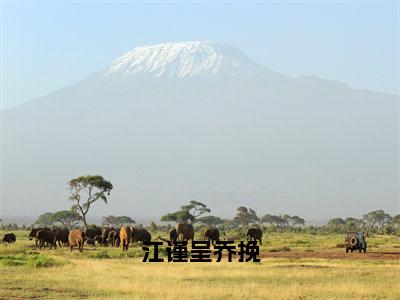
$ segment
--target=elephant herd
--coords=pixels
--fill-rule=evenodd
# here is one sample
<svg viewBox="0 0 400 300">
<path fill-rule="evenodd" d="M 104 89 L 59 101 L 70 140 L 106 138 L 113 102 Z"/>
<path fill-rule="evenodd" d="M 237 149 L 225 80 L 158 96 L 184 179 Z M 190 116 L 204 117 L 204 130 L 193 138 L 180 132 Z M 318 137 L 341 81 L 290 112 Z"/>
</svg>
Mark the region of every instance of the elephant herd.
<svg viewBox="0 0 400 300">
<path fill-rule="evenodd" d="M 118 247 L 122 245 L 123 250 L 127 250 L 130 243 L 141 242 L 151 242 L 151 235 L 146 229 L 142 228 L 137 228 L 130 226 L 121 226 L 121 228 L 103 228 L 97 232 L 92 234 L 90 237 L 94 243 L 96 242 L 105 246 L 110 245 L 108 246 L 113 246 Z"/>
<path fill-rule="evenodd" d="M 191 224 L 183 223 L 178 223 L 175 228 L 170 231 L 169 235 L 171 243 L 178 240 L 182 241 L 186 241 L 193 240 L 194 236 L 194 229 Z M 213 244 L 220 239 L 220 231 L 216 228 L 207 228 L 203 233 L 203 239 L 209 241 Z M 246 233 L 246 238 L 248 241 L 252 240 L 261 242 L 260 243 L 262 246 L 262 231 L 259 227 L 254 227 L 248 229 Z"/>
<path fill-rule="evenodd" d="M 83 252 L 84 243 L 93 246 L 97 243 L 104 246 L 121 247 L 123 252 L 128 249 L 130 243 L 145 242 L 150 242 L 152 237 L 150 233 L 145 228 L 137 228 L 130 226 L 121 226 L 120 228 L 106 227 L 103 228 L 95 226 L 84 231 L 78 229 L 72 230 L 56 228 L 52 229 L 48 228 L 35 228 L 31 230 L 28 236 L 30 240 L 35 239 L 35 244 L 36 248 L 48 247 L 56 249 L 58 244 L 60 248 L 62 245 L 69 246 L 71 251 L 76 247 L 81 252 Z M 178 223 L 169 233 L 169 242 L 188 241 L 194 239 L 194 230 L 193 225 L 186 223 Z M 204 240 L 208 240 L 213 244 L 220 239 L 220 231 L 216 228 L 207 228 L 203 233 Z M 261 229 L 257 227 L 253 227 L 248 229 L 246 233 L 247 240 L 258 240 L 262 245 L 262 233 Z M 12 243 L 16 241 L 16 236 L 12 233 L 4 234 L 3 243 Z"/>
<path fill-rule="evenodd" d="M 53 247 L 57 250 L 57 243 L 60 248 L 63 245 L 68 245 L 71 251 L 76 247 L 78 247 L 79 251 L 83 253 L 83 247 L 85 240 L 85 231 L 77 229 L 69 231 L 68 229 L 52 228 L 54 229 L 46 228 L 33 228 L 30 232 L 28 236 L 29 240 L 35 239 L 35 246 L 40 249 L 47 246 L 51 249 Z"/>
<path fill-rule="evenodd" d="M 63 245 L 70 247 L 71 252 L 76 246 L 80 252 L 83 252 L 83 247 L 84 243 L 93 246 L 96 244 L 107 246 L 119 247 L 122 239 L 124 243 L 123 245 L 127 250 L 127 246 L 130 242 L 151 241 L 151 235 L 145 228 L 136 228 L 129 226 L 123 226 L 120 228 L 113 228 L 107 227 L 103 228 L 95 226 L 84 231 L 77 229 L 73 230 L 54 228 L 55 229 L 45 228 L 35 228 L 31 230 L 28 236 L 30 240 L 35 239 L 35 244 L 36 248 L 42 249 L 42 247 L 47 247 L 56 249 L 58 244 L 59 248 Z M 129 231 L 128 238 L 126 236 L 126 231 Z"/>
</svg>

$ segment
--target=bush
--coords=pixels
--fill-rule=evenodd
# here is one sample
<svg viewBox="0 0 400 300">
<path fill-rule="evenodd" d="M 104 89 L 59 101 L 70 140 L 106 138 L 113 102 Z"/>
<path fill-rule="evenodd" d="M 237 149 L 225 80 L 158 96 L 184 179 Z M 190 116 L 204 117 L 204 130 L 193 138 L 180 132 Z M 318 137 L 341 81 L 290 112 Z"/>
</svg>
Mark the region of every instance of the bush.
<svg viewBox="0 0 400 300">
<path fill-rule="evenodd" d="M 106 250 L 101 250 L 103 251 L 96 252 L 90 255 L 88 256 L 92 258 L 103 259 L 107 259 L 111 258 L 111 257 Z"/>
</svg>

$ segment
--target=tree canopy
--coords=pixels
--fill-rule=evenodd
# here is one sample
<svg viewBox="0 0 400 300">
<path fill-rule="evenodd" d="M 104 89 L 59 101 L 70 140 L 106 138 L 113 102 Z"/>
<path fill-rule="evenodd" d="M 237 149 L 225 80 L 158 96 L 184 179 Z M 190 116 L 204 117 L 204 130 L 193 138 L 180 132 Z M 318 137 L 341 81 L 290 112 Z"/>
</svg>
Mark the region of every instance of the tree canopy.
<svg viewBox="0 0 400 300">
<path fill-rule="evenodd" d="M 70 194 L 70 199 L 74 204 L 73 208 L 80 213 L 86 230 L 88 227 L 86 220 L 86 216 L 92 204 L 100 199 L 107 203 L 107 197 L 110 193 L 114 186 L 109 181 L 105 180 L 102 176 L 96 175 L 94 176 L 88 175 L 86 176 L 81 176 L 70 180 L 68 184 L 71 195 Z"/>
<path fill-rule="evenodd" d="M 256 213 L 253 209 L 244 207 L 245 206 L 241 206 L 237 208 L 235 217 L 234 218 L 235 222 L 236 221 L 243 226 L 248 226 L 250 223 L 255 222 L 259 222 L 260 220 Z"/>
<path fill-rule="evenodd" d="M 392 221 L 393 225 L 397 227 L 400 227 L 400 214 L 396 214 L 398 215 L 393 216 Z"/>
<path fill-rule="evenodd" d="M 171 213 L 169 213 L 161 217 L 161 221 L 168 222 L 183 222 L 185 223 L 190 222 L 194 222 L 195 218 L 189 211 L 185 210 L 179 210 L 179 211 Z"/>
<path fill-rule="evenodd" d="M 161 221 L 168 222 L 195 222 L 198 217 L 207 213 L 211 212 L 211 210 L 204 204 L 200 202 L 196 201 L 192 200 L 194 201 L 190 201 L 190 203 L 186 205 L 182 205 L 178 211 L 171 213 L 169 213 L 161 217 Z"/>
<path fill-rule="evenodd" d="M 382 228 L 384 225 L 390 221 L 391 217 L 390 215 L 386 213 L 382 210 L 376 210 L 368 213 L 363 216 L 363 219 L 366 224 L 372 227 Z"/>
<path fill-rule="evenodd" d="M 204 216 L 196 219 L 196 223 L 201 223 L 208 227 L 214 227 L 220 225 L 224 223 L 224 220 L 219 217 L 210 215 L 211 216 Z"/>
<path fill-rule="evenodd" d="M 53 213 L 49 212 L 46 212 L 38 217 L 34 223 L 36 225 L 40 227 L 49 227 L 53 225 L 54 224 Z"/>
<path fill-rule="evenodd" d="M 53 218 L 54 223 L 59 223 L 68 228 L 71 229 L 75 228 L 82 220 L 82 218 L 76 211 L 70 210 L 62 210 L 64 211 L 60 211 L 53 213 L 52 220 Z"/>
<path fill-rule="evenodd" d="M 137 223 L 133 219 L 127 216 L 116 216 L 110 215 L 102 218 L 102 223 L 104 226 L 115 227 L 128 224 L 132 224 Z"/>
<path fill-rule="evenodd" d="M 185 210 L 189 212 L 194 218 L 198 218 L 198 217 L 207 213 L 210 213 L 211 211 L 206 205 L 200 202 L 192 200 L 188 205 L 185 205 L 181 206 L 181 210 Z"/>
<path fill-rule="evenodd" d="M 289 225 L 289 219 L 292 218 L 288 215 L 280 216 L 268 214 L 266 214 L 261 218 L 261 222 L 264 223 L 270 224 L 279 227 L 285 227 Z"/>
</svg>

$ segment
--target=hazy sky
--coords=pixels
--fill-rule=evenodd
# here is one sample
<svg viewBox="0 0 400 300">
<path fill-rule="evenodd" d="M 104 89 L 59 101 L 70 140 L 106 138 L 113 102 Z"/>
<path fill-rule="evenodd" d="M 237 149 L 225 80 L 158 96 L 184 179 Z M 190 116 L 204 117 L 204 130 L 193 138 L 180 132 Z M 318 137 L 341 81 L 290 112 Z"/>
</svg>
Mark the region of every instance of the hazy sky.
<svg viewBox="0 0 400 300">
<path fill-rule="evenodd" d="M 399 61 L 398 57 L 399 25 L 399 4 L 395 2 L 357 3 L 284 3 L 193 3 L 189 4 L 160 2 L 148 4 L 139 2 L 77 1 L 1 1 L 2 39 L 1 43 L 2 65 L 2 107 L 10 107 L 46 94 L 73 83 L 107 65 L 118 56 L 136 46 L 171 41 L 196 40 L 207 40 L 234 45 L 246 54 L 268 68 L 291 76 L 316 75 L 323 78 L 339 80 L 354 87 L 399 94 Z"/>
</svg>

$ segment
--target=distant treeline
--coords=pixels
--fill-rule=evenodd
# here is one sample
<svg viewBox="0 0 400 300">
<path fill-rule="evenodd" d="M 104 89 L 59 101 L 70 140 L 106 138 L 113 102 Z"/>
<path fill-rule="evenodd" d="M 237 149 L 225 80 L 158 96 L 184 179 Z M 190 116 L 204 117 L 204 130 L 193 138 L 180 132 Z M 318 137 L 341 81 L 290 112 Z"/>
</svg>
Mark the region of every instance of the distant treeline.
<svg viewBox="0 0 400 300">
<path fill-rule="evenodd" d="M 351 231 L 362 231 L 366 233 L 391 234 L 400 235 L 400 214 L 392 216 L 381 210 L 372 211 L 366 214 L 360 219 L 352 217 L 344 218 L 333 218 L 324 225 L 320 226 L 306 226 L 305 220 L 298 216 L 266 214 L 262 216 L 258 216 L 255 210 L 242 206 L 238 207 L 232 219 L 224 219 L 217 216 L 211 215 L 211 210 L 206 204 L 196 201 L 190 201 L 189 203 L 180 207 L 177 211 L 168 213 L 161 217 L 161 225 L 153 221 L 146 229 L 153 231 L 162 231 L 171 229 L 173 224 L 180 222 L 191 223 L 198 229 L 215 227 L 224 233 L 233 234 L 242 233 L 249 227 L 257 226 L 265 232 L 277 232 L 286 231 L 315 233 L 343 233 Z M 113 189 L 113 184 L 99 175 L 87 175 L 71 179 L 68 183 L 70 194 L 69 199 L 73 204 L 70 210 L 65 210 L 54 212 L 47 212 L 38 217 L 34 224 L 20 227 L 16 224 L 2 224 L 0 228 L 5 230 L 28 229 L 35 226 L 40 227 L 65 227 L 69 229 L 80 227 L 89 228 L 86 219 L 91 207 L 99 200 L 107 203 L 108 197 Z M 136 224 L 135 220 L 127 216 L 115 216 L 111 215 L 102 218 L 102 226 L 113 227 L 129 224 Z"/>
<path fill-rule="evenodd" d="M 400 235 L 400 214 L 392 216 L 381 210 L 372 211 L 364 215 L 360 219 L 352 217 L 330 219 L 326 224 L 318 226 L 307 225 L 304 219 L 298 216 L 266 214 L 260 217 L 256 213 L 253 209 L 242 206 L 237 208 L 235 216 L 231 219 L 224 219 L 217 216 L 210 215 L 211 210 L 203 203 L 195 201 L 191 201 L 188 205 L 183 205 L 178 211 L 167 214 L 161 217 L 161 222 L 152 222 L 144 228 L 150 231 L 169 231 L 176 222 L 185 222 L 192 223 L 197 230 L 208 227 L 208 228 L 215 227 L 219 229 L 223 232 L 236 232 L 244 230 L 249 227 L 257 226 L 267 233 L 280 232 L 292 232 L 316 234 L 344 233 L 354 231 L 361 231 L 367 234 L 377 234 Z M 83 226 L 82 219 L 79 214 L 73 211 L 66 210 L 53 213 L 48 212 L 40 215 L 33 225 L 1 224 L 0 227 L 3 230 L 28 230 L 34 227 L 60 227 L 75 228 Z M 138 228 L 143 226 L 135 223 L 135 220 L 127 216 L 116 216 L 110 215 L 102 218 L 101 226 L 112 227 L 118 227 L 125 224 L 135 224 Z"/>
</svg>

